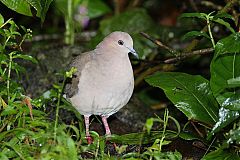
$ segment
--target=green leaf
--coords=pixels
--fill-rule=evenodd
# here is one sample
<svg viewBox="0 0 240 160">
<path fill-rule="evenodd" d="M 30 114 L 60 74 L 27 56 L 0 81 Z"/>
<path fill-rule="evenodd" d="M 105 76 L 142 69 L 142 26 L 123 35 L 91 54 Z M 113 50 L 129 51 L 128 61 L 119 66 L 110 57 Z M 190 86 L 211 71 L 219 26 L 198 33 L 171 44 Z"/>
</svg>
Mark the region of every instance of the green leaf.
<svg viewBox="0 0 240 160">
<path fill-rule="evenodd" d="M 8 58 L 5 54 L 1 53 L 0 54 L 0 64 L 4 63 L 4 61 L 8 60 Z"/>
<path fill-rule="evenodd" d="M 240 63 L 240 56 L 235 54 L 234 55 L 230 55 L 222 56 L 218 58 L 213 60 L 211 64 L 211 82 L 210 80 L 211 87 L 215 96 L 217 97 L 218 96 L 227 89 L 232 88 L 233 86 L 230 80 L 230 83 L 229 80 L 231 79 L 235 79 L 235 77 L 239 77 L 240 72 L 238 69 L 240 66 L 239 61 Z"/>
<path fill-rule="evenodd" d="M 67 17 L 68 15 L 69 17 L 67 10 L 68 12 L 68 7 L 67 9 L 68 4 L 66 0 L 57 0 L 59 1 L 54 1 L 54 8 L 56 8 L 56 10 L 61 12 L 63 15 Z"/>
<path fill-rule="evenodd" d="M 201 159 L 204 160 L 239 160 L 239 157 L 237 153 L 231 152 L 227 150 L 219 149 L 216 150 L 209 153 Z"/>
<path fill-rule="evenodd" d="M 183 139 L 188 141 L 193 140 L 202 140 L 200 139 L 202 138 L 198 137 L 192 133 L 185 132 L 181 132 L 179 135 L 179 137 Z"/>
<path fill-rule="evenodd" d="M 111 143 L 112 142 L 123 144 L 127 144 L 132 145 L 136 144 L 139 145 L 140 143 L 143 144 L 153 143 L 157 138 L 161 138 L 163 136 L 163 132 L 161 131 L 151 131 L 149 135 L 147 132 L 132 133 L 123 135 L 112 135 L 110 139 Z M 167 130 L 166 131 L 164 134 L 166 139 L 170 139 L 174 138 L 179 134 L 173 131 Z"/>
<path fill-rule="evenodd" d="M 101 0 L 89 0 L 88 3 L 88 14 L 89 18 L 96 18 L 110 12 L 112 10 Z"/>
<path fill-rule="evenodd" d="M 237 78 L 232 78 L 227 80 L 227 82 L 228 86 L 233 87 L 239 87 L 240 85 L 240 77 L 235 77 Z"/>
<path fill-rule="evenodd" d="M 33 63 L 37 64 L 38 63 L 36 59 L 33 57 L 29 55 L 18 54 L 14 56 L 13 55 L 13 59 L 18 58 L 30 61 Z"/>
<path fill-rule="evenodd" d="M 154 119 L 153 118 L 149 118 L 149 120 L 148 118 L 145 124 L 148 134 L 150 134 L 150 132 L 152 128 Z"/>
<path fill-rule="evenodd" d="M 77 149 L 75 143 L 73 140 L 74 139 L 72 139 L 66 135 L 66 147 L 68 151 L 68 155 L 67 153 L 69 159 L 75 160 L 73 159 L 78 159 L 77 152 L 78 154 Z"/>
<path fill-rule="evenodd" d="M 211 63 L 210 69 L 211 73 L 210 85 L 214 95 L 221 106 L 227 108 L 231 108 L 235 110 L 239 110 L 240 108 L 239 96 L 240 90 L 240 86 L 238 82 L 238 77 L 240 77 L 240 44 L 239 40 L 240 35 L 239 33 L 235 33 L 222 40 L 221 40 L 216 44 L 216 48 L 214 57 Z"/>
<path fill-rule="evenodd" d="M 181 14 L 179 18 L 198 18 L 206 20 L 207 14 L 203 13 L 184 13 L 182 14 Z"/>
<path fill-rule="evenodd" d="M 12 63 L 12 69 L 16 70 L 18 72 L 26 72 L 26 69 L 17 63 L 13 62 Z"/>
<path fill-rule="evenodd" d="M 236 144 L 240 144 L 240 126 L 236 129 L 234 129 L 230 130 L 228 138 L 227 143 L 230 144 L 234 142 L 236 142 Z"/>
<path fill-rule="evenodd" d="M 48 10 L 50 5 L 53 0 L 25 0 L 33 7 L 34 7 L 37 12 L 37 17 L 40 17 L 42 23 L 44 22 L 46 14 Z"/>
<path fill-rule="evenodd" d="M 208 80 L 207 80 L 200 76 L 196 76 L 183 73 L 164 72 L 162 73 L 157 73 L 153 75 L 146 78 L 145 80 L 151 85 L 163 89 L 168 98 L 172 101 L 172 103 L 190 119 L 199 121 L 207 124 L 214 125 L 218 118 L 218 105 L 212 94 L 210 89 Z"/>
<path fill-rule="evenodd" d="M 223 13 L 219 13 L 214 16 L 213 19 L 221 18 L 225 18 L 233 20 L 235 19 L 229 14 L 224 12 Z"/>
<path fill-rule="evenodd" d="M 182 38 L 184 40 L 197 37 L 198 36 L 202 36 L 208 39 L 210 39 L 210 38 L 207 33 L 206 33 L 202 31 L 189 31 L 191 32 L 187 32 Z"/>
<path fill-rule="evenodd" d="M 17 114 L 16 108 L 11 106 L 9 106 L 3 110 L 0 115 L 3 116 L 8 116 Z"/>
<path fill-rule="evenodd" d="M 65 73 L 65 77 L 70 78 L 72 78 L 73 75 L 75 75 L 73 74 L 77 72 L 77 68 L 73 67 L 69 70 L 71 71 L 66 71 Z"/>
<path fill-rule="evenodd" d="M 7 155 L 2 152 L 0 154 L 0 159 L 3 160 L 9 160 L 7 156 Z"/>
<path fill-rule="evenodd" d="M 4 23 L 4 18 L 0 13 L 0 28 Z"/>
<path fill-rule="evenodd" d="M 233 33 L 235 33 L 234 29 L 233 29 L 229 23 L 220 18 L 214 19 L 213 17 L 213 21 L 225 26 L 227 28 Z"/>
<path fill-rule="evenodd" d="M 0 0 L 3 4 L 4 4 L 9 8 L 12 10 L 13 10 L 21 14 L 28 16 L 32 16 L 32 15 L 31 11 L 30 6 L 26 0 Z"/>
<path fill-rule="evenodd" d="M 217 44 L 216 43 L 215 54 L 215 58 L 216 58 L 221 55 L 225 54 L 234 53 L 240 53 L 240 33 L 238 32 L 233 34 L 232 34 L 229 36 L 223 39 L 219 40 Z"/>
<path fill-rule="evenodd" d="M 227 96 L 226 97 L 226 93 L 224 96 L 224 100 L 222 104 L 222 106 L 228 109 L 238 111 L 240 112 L 240 94 L 233 94 L 235 95 L 230 94 Z"/>
<path fill-rule="evenodd" d="M 212 129 L 211 134 L 214 135 L 212 134 L 218 132 L 223 128 L 227 126 L 227 125 L 231 123 L 238 118 L 240 114 L 239 113 L 238 111 L 232 111 L 223 107 L 222 106 L 219 110 L 219 119 L 217 123 L 216 123 Z"/>
</svg>

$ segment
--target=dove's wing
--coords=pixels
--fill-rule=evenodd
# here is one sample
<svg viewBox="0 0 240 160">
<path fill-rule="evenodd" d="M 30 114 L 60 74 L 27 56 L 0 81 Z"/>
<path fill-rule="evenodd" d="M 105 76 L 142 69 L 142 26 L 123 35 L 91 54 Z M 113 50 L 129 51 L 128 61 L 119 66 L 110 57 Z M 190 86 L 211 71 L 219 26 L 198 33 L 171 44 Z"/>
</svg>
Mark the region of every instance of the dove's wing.
<svg viewBox="0 0 240 160">
<path fill-rule="evenodd" d="M 79 80 L 81 77 L 81 73 L 84 69 L 86 65 L 87 64 L 89 63 L 94 55 L 93 51 L 89 51 L 91 52 L 87 52 L 83 53 L 76 57 L 75 58 L 71 63 L 68 68 L 71 69 L 73 67 L 77 69 L 77 70 L 74 74 L 71 80 L 66 83 L 65 89 L 64 91 L 68 99 L 69 98 L 73 97 L 76 93 L 77 95 L 78 90 L 78 86 Z"/>
</svg>

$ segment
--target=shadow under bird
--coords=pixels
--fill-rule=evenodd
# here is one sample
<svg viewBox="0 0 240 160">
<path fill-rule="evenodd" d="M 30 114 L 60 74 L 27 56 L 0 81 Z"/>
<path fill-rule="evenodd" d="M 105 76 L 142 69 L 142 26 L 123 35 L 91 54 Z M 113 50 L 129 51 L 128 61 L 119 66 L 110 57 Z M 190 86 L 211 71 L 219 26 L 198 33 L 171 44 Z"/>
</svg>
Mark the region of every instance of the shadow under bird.
<svg viewBox="0 0 240 160">
<path fill-rule="evenodd" d="M 103 41 L 98 44 L 94 50 L 81 54 L 78 56 L 71 62 L 70 67 L 75 67 L 78 71 L 73 75 L 75 76 L 71 79 L 71 83 L 66 84 L 65 92 L 67 97 L 80 114 L 84 115 L 85 124 L 86 130 L 86 136 L 88 143 L 92 143 L 92 139 L 89 133 L 89 117 L 92 115 L 100 115 L 106 131 L 106 135 L 111 135 L 111 134 L 107 120 L 109 116 L 115 113 L 125 105 L 127 104 L 133 92 L 134 86 L 134 81 L 133 70 L 127 53 L 131 53 L 138 58 L 137 52 L 133 49 L 133 41 L 130 35 L 125 32 L 117 31 L 113 32 L 103 39 Z"/>
</svg>

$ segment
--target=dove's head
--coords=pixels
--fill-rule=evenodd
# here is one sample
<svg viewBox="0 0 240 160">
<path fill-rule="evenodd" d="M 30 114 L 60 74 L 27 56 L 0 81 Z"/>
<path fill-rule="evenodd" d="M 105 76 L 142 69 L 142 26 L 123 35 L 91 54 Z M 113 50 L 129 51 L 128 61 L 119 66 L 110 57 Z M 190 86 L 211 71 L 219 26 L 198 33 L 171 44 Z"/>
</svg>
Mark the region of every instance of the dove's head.
<svg viewBox="0 0 240 160">
<path fill-rule="evenodd" d="M 138 54 L 136 52 L 133 47 L 133 41 L 131 37 L 128 33 L 119 31 L 114 31 L 116 32 L 113 32 L 103 39 L 103 41 L 98 44 L 97 48 L 107 49 L 108 50 L 112 50 L 120 53 L 121 54 L 126 54 L 131 53 L 137 58 L 138 58 Z"/>
</svg>

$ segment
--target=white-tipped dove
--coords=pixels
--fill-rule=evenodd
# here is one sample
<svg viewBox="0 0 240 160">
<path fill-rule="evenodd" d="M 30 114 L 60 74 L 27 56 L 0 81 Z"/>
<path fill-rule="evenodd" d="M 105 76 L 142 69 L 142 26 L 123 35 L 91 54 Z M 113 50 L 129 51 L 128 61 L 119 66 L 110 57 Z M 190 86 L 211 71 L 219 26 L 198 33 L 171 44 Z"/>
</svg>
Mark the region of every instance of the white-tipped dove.
<svg viewBox="0 0 240 160">
<path fill-rule="evenodd" d="M 139 57 L 133 48 L 133 41 L 130 35 L 124 32 L 117 31 L 112 33 L 103 39 L 103 41 L 98 44 L 94 50 L 84 53 L 78 56 L 74 59 L 70 65 L 70 67 L 75 67 L 77 71 L 71 81 L 71 83 L 67 84 L 65 89 L 67 98 L 69 98 L 72 104 L 80 113 L 80 114 L 84 115 L 86 131 L 86 136 L 88 143 L 92 142 L 89 132 L 89 117 L 92 115 L 100 115 L 102 119 L 106 131 L 106 135 L 111 135 L 111 133 L 107 122 L 107 118 L 111 115 L 115 113 L 125 105 L 127 104 L 133 92 L 134 84 L 134 80 L 132 67 L 129 59 L 128 54 L 130 52 L 137 57 Z"/>
</svg>

